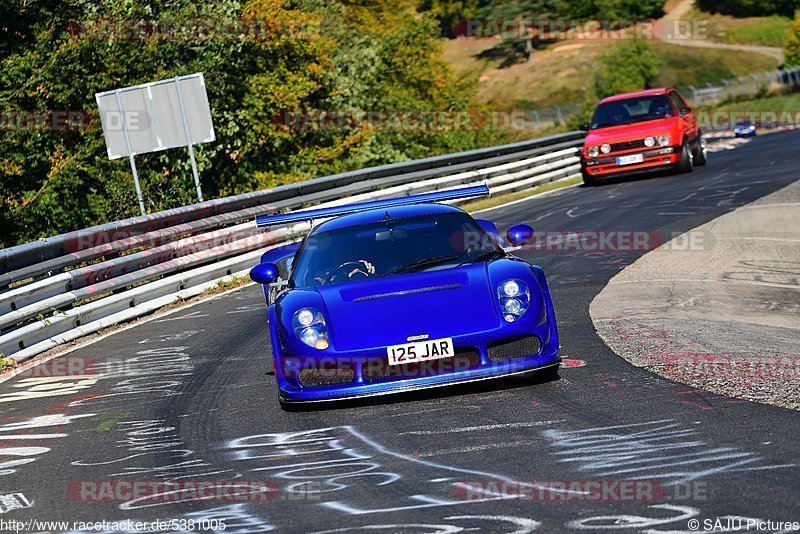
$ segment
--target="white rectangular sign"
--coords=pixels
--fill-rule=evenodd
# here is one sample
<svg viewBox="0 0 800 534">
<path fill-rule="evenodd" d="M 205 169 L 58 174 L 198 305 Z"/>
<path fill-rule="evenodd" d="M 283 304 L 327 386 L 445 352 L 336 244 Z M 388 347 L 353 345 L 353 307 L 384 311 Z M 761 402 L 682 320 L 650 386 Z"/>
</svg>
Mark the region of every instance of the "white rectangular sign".
<svg viewBox="0 0 800 534">
<path fill-rule="evenodd" d="M 128 143 L 132 154 L 140 154 L 213 141 L 215 136 L 203 74 L 198 73 L 190 75 L 95 94 L 110 160 L 129 156 Z M 126 143 L 125 128 L 129 137 Z"/>
</svg>

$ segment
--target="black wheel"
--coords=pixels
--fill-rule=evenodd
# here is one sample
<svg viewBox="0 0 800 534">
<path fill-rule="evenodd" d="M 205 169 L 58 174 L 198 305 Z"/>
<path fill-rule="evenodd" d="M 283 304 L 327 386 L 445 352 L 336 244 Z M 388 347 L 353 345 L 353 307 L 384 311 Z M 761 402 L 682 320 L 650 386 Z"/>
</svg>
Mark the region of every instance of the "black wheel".
<svg viewBox="0 0 800 534">
<path fill-rule="evenodd" d="M 684 141 L 681 150 L 681 155 L 679 164 L 678 169 L 680 173 L 688 173 L 692 171 L 694 166 L 692 151 L 689 148 L 688 142 Z"/>
<path fill-rule="evenodd" d="M 588 187 L 589 187 L 593 186 L 597 184 L 597 181 L 586 172 L 585 169 L 581 169 L 581 173 L 584 185 Z"/>
<path fill-rule="evenodd" d="M 696 149 L 693 155 L 693 164 L 696 166 L 704 166 L 707 162 L 707 153 L 706 146 L 704 141 L 701 136 L 698 140 Z"/>
</svg>

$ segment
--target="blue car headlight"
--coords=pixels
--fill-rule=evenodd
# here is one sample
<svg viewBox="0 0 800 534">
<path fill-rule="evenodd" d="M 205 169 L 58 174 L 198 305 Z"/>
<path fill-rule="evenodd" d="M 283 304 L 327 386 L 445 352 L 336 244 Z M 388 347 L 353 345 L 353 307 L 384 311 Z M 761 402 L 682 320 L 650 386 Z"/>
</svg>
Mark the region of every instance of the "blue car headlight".
<svg viewBox="0 0 800 534">
<path fill-rule="evenodd" d="M 530 304 L 530 294 L 528 286 L 521 279 L 509 279 L 500 283 L 497 288 L 499 300 L 505 322 L 513 322 L 520 318 L 527 310 Z"/>
<path fill-rule="evenodd" d="M 321 350 L 327 349 L 330 343 L 326 323 L 323 314 L 315 308 L 308 307 L 297 310 L 294 314 L 292 320 L 292 325 L 296 336 L 305 344 L 313 348 Z"/>
</svg>

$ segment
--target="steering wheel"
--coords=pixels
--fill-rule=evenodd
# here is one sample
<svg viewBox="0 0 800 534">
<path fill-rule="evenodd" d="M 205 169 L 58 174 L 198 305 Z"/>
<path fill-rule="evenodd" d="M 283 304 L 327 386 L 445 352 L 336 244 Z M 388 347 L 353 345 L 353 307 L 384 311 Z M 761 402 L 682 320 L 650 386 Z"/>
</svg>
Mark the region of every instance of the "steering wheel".
<svg viewBox="0 0 800 534">
<path fill-rule="evenodd" d="M 332 283 L 344 278 L 349 279 L 363 279 L 375 274 L 375 268 L 372 263 L 363 259 L 356 261 L 348 261 L 343 263 L 337 267 L 327 271 L 323 277 L 325 283 Z"/>
</svg>

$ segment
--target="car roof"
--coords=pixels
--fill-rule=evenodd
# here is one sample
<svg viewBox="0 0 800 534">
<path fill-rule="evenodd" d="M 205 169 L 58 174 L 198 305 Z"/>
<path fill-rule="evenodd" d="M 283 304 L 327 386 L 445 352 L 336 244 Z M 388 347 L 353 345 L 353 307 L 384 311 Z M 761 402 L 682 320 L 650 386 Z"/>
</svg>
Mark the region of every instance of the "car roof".
<svg viewBox="0 0 800 534">
<path fill-rule="evenodd" d="M 427 203 L 388 208 L 374 209 L 341 216 L 324 222 L 314 228 L 313 233 L 317 233 L 323 231 L 327 231 L 359 225 L 379 222 L 386 219 L 386 212 L 393 219 L 434 214 L 459 213 L 466 213 L 457 207 L 447 205 L 432 203 Z"/>
<path fill-rule="evenodd" d="M 666 87 L 659 88 L 650 89 L 614 95 L 606 98 L 600 101 L 601 105 L 603 103 L 639 97 L 646 96 L 662 95 L 673 89 Z"/>
</svg>

